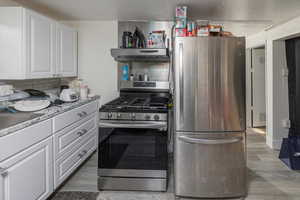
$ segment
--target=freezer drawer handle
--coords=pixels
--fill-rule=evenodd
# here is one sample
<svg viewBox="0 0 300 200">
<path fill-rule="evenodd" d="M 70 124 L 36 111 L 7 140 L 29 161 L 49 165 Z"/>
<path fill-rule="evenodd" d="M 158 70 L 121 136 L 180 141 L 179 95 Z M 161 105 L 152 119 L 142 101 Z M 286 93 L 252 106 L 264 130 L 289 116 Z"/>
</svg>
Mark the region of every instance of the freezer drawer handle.
<svg viewBox="0 0 300 200">
<path fill-rule="evenodd" d="M 180 136 L 179 139 L 185 142 L 191 143 L 202 144 L 208 145 L 223 144 L 229 144 L 238 142 L 242 140 L 244 138 L 240 137 L 233 138 L 227 139 L 198 139 L 185 136 Z"/>
</svg>

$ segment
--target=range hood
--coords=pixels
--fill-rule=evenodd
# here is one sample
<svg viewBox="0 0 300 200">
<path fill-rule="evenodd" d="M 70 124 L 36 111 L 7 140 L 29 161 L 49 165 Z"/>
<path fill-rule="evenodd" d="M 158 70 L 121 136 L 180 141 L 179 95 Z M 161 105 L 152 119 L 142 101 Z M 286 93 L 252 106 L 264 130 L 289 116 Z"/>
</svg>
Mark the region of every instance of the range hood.
<svg viewBox="0 0 300 200">
<path fill-rule="evenodd" d="M 146 62 L 168 62 L 170 61 L 169 52 L 167 48 L 156 48 L 158 49 L 150 48 L 142 48 L 114 48 L 116 49 L 111 49 L 111 54 L 114 58 L 116 61 L 123 62 L 135 61 Z"/>
</svg>

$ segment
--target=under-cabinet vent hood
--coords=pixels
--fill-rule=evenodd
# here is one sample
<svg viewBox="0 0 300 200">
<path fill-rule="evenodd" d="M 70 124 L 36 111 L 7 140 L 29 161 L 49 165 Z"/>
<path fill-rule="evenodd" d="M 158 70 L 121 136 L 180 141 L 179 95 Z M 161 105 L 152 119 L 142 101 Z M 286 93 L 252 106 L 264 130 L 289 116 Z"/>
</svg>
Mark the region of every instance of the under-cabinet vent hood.
<svg viewBox="0 0 300 200">
<path fill-rule="evenodd" d="M 134 48 L 118 48 L 114 49 L 111 49 L 111 54 L 114 58 L 116 61 L 123 62 L 135 61 L 146 62 L 168 62 L 170 61 L 169 52 L 167 48 L 148 49 Z"/>
</svg>

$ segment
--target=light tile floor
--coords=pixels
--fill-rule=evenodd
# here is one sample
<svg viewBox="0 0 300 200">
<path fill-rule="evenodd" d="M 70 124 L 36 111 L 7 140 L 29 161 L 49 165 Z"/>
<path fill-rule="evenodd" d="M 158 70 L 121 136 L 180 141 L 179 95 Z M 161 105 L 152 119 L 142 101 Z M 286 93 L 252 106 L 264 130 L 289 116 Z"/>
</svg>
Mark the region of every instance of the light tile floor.
<svg viewBox="0 0 300 200">
<path fill-rule="evenodd" d="M 248 173 L 248 193 L 247 200 L 300 200 L 300 173 L 289 169 L 278 159 L 278 151 L 274 151 L 267 147 L 265 143 L 265 136 L 254 132 L 254 130 L 249 130 L 247 136 L 247 153 L 248 161 L 247 159 Z M 97 156 L 95 153 L 73 176 L 59 191 L 84 191 L 97 192 Z M 171 178 L 168 191 L 163 193 L 151 192 L 126 192 L 110 191 L 100 192 L 99 200 L 174 200 L 173 189 L 173 178 Z"/>
</svg>

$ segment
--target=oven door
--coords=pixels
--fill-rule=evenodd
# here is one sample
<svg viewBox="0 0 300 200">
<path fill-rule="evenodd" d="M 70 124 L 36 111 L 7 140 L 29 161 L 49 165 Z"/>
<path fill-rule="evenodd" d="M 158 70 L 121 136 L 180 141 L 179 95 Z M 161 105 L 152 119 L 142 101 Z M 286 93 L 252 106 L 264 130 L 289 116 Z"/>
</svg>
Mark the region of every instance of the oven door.
<svg viewBox="0 0 300 200">
<path fill-rule="evenodd" d="M 131 121 L 127 122 L 123 121 L 122 123 L 115 121 L 107 122 L 101 121 L 99 135 L 110 135 L 99 143 L 99 157 L 98 161 L 99 171 L 99 175 L 103 177 L 137 177 L 166 178 L 167 176 L 168 157 L 167 148 L 167 122 L 135 122 Z"/>
</svg>

